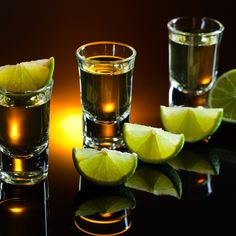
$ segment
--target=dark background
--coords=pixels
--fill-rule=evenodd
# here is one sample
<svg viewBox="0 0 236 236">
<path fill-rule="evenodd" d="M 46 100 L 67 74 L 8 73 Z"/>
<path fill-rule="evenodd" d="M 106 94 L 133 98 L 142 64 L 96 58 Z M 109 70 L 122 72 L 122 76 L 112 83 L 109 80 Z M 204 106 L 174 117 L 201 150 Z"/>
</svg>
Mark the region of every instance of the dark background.
<svg viewBox="0 0 236 236">
<path fill-rule="evenodd" d="M 117 41 L 129 44 L 137 50 L 137 56 L 134 75 L 131 122 L 156 126 L 160 126 L 159 110 L 160 104 L 168 104 L 168 41 L 166 24 L 172 18 L 179 16 L 206 16 L 219 20 L 225 27 L 220 49 L 219 74 L 236 67 L 236 34 L 234 1 L 193 1 L 181 0 L 175 1 L 161 0 L 121 0 L 117 1 L 107 0 L 69 0 L 65 1 L 47 0 L 36 1 L 22 0 L 3 0 L 0 4 L 0 65 L 15 64 L 19 62 L 39 59 L 54 56 L 56 64 L 54 75 L 55 83 L 51 103 L 51 110 L 49 162 L 49 215 L 50 235 L 82 235 L 72 230 L 73 203 L 78 187 L 79 177 L 74 168 L 71 155 L 71 148 L 82 144 L 81 109 L 79 90 L 79 79 L 75 54 L 76 49 L 82 44 L 94 41 L 106 40 Z M 144 196 L 139 192 L 135 194 L 139 202 L 133 213 L 133 225 L 130 235 L 148 235 L 149 230 L 157 230 L 156 235 L 164 235 L 166 228 L 167 232 L 176 232 L 181 229 L 187 236 L 188 228 L 183 222 L 185 221 L 192 230 L 193 235 L 199 233 L 206 226 L 209 219 L 213 217 L 216 222 L 207 226 L 214 227 L 222 222 L 217 217 L 219 207 L 223 214 L 229 215 L 220 203 L 228 199 L 221 190 L 218 190 L 218 198 L 209 198 L 205 201 L 201 200 L 194 201 L 186 200 L 177 204 L 177 199 L 163 199 L 157 202 L 155 196 Z M 228 209 L 234 210 L 229 206 L 236 194 L 232 194 L 229 203 L 226 203 Z M 235 168 L 231 168 L 227 178 L 230 179 Z M 191 222 L 192 215 L 188 212 L 190 208 L 194 218 Z M 230 192 L 231 186 L 226 189 Z M 220 182 L 219 189 L 223 186 Z M 202 227 L 197 227 L 203 222 Z M 225 222 L 224 227 L 229 226 Z"/>
</svg>

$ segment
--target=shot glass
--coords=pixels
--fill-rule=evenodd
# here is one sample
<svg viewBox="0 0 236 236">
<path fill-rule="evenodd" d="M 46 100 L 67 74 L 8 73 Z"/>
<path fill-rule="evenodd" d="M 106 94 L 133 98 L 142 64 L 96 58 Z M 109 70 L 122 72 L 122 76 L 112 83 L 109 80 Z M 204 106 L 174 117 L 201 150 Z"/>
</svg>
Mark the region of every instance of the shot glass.
<svg viewBox="0 0 236 236">
<path fill-rule="evenodd" d="M 212 87 L 217 77 L 219 54 L 219 48 L 222 36 L 225 27 L 217 20 L 205 17 L 180 17 L 170 20 L 167 25 L 169 40 L 169 78 L 170 82 L 169 99 L 169 105 L 184 105 L 195 106 L 204 104 L 206 99 L 205 95 Z"/>
<path fill-rule="evenodd" d="M 129 121 L 131 106 L 132 87 L 134 63 L 135 62 L 136 52 L 134 48 L 128 45 L 121 43 L 104 41 L 85 44 L 76 50 L 76 56 L 78 64 L 78 68 L 80 77 L 80 91 L 83 116 L 84 145 L 95 148 L 101 148 L 105 147 L 111 149 L 116 149 L 122 147 L 124 143 L 122 135 L 122 128 L 124 123 Z"/>
<path fill-rule="evenodd" d="M 31 91 L 15 93 L 0 89 L 0 143 L 0 179 L 4 182 L 12 184 L 28 185 L 36 183 L 46 178 L 48 171 L 48 155 L 47 151 L 49 136 L 50 99 L 53 86 L 53 79 L 48 85 L 36 91 Z"/>
</svg>

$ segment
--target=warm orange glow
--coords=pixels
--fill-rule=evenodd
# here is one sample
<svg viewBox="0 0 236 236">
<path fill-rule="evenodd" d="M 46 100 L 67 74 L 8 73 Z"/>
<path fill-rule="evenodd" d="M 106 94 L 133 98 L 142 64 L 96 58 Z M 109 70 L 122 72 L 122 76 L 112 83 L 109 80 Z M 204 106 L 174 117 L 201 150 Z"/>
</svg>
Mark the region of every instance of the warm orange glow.
<svg viewBox="0 0 236 236">
<path fill-rule="evenodd" d="M 99 215 L 101 215 L 101 216 L 105 218 L 113 216 L 112 215 L 112 213 L 104 213 Z"/>
<path fill-rule="evenodd" d="M 205 178 L 201 178 L 197 180 L 197 184 L 202 184 L 207 180 Z"/>
<path fill-rule="evenodd" d="M 206 85 L 210 83 L 212 78 L 211 76 L 207 76 L 209 77 L 205 77 L 201 79 L 201 84 Z"/>
<path fill-rule="evenodd" d="M 24 167 L 23 168 L 24 164 L 24 159 L 20 159 L 14 158 L 13 161 L 13 168 L 15 172 L 19 172 L 23 171 Z"/>
<path fill-rule="evenodd" d="M 24 212 L 25 210 L 25 208 L 23 207 L 12 207 L 8 209 L 10 210 L 9 211 L 15 214 L 19 214 Z"/>
<path fill-rule="evenodd" d="M 19 141 L 20 137 L 20 124 L 18 120 L 16 119 L 12 119 L 11 121 L 10 119 L 9 126 L 9 137 L 12 143 L 15 144 Z"/>
<path fill-rule="evenodd" d="M 80 109 L 76 107 L 72 107 L 65 109 L 61 109 L 60 104 L 56 105 L 54 109 L 55 109 L 51 117 L 52 122 L 50 124 L 50 133 L 52 134 L 50 137 L 50 144 L 57 147 L 52 149 L 57 150 L 60 155 L 65 154 L 67 155 L 72 153 L 71 152 L 73 147 L 82 147 L 83 143 L 82 128 L 82 113 Z"/>
<path fill-rule="evenodd" d="M 115 108 L 115 103 L 111 102 L 109 103 L 104 103 L 102 104 L 102 108 L 103 112 L 109 113 L 114 112 Z"/>
</svg>

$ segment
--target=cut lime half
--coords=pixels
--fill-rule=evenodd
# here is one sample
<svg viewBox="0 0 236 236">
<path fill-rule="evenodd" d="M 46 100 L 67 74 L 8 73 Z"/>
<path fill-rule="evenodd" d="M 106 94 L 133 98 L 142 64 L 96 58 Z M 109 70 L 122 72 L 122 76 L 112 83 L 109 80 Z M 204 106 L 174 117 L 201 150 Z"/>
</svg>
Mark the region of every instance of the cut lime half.
<svg viewBox="0 0 236 236">
<path fill-rule="evenodd" d="M 175 134 L 165 131 L 160 128 L 156 128 L 148 126 L 142 125 L 137 124 L 125 123 L 123 127 L 124 138 L 126 145 L 129 150 L 138 154 L 138 157 L 141 161 L 151 163 L 159 163 L 164 162 L 173 157 L 177 155 L 182 148 L 184 144 L 184 138 L 183 134 Z"/>
<path fill-rule="evenodd" d="M 223 108 L 224 110 L 223 120 L 227 122 L 236 123 L 236 69 L 235 69 L 228 71 L 220 76 L 216 81 L 212 89 L 210 90 L 208 100 L 209 107 L 214 108 Z"/>
<path fill-rule="evenodd" d="M 210 108 L 194 107 L 196 108 L 188 107 L 183 107 L 179 106 L 171 107 L 161 106 L 160 109 L 161 120 L 164 127 L 167 131 L 178 134 L 184 134 L 186 143 L 187 142 L 191 143 L 199 141 L 210 136 L 217 130 L 220 125 L 222 121 L 223 115 L 223 108 Z"/>
<path fill-rule="evenodd" d="M 83 148 L 81 149 L 77 148 L 73 148 L 73 156 L 74 164 L 76 168 L 80 174 L 88 179 L 93 182 L 102 185 L 118 185 L 123 183 L 134 173 L 137 166 L 137 155 L 134 153 L 120 152 L 120 151 L 104 149 L 100 150 L 100 151 L 95 149 L 89 148 Z"/>
<path fill-rule="evenodd" d="M 6 65 L 0 67 L 0 88 L 10 92 L 19 92 L 34 91 L 42 88 L 47 85 L 52 78 L 54 70 L 54 58 L 52 57 L 48 59 L 43 59 L 19 63 L 15 65 Z"/>
</svg>

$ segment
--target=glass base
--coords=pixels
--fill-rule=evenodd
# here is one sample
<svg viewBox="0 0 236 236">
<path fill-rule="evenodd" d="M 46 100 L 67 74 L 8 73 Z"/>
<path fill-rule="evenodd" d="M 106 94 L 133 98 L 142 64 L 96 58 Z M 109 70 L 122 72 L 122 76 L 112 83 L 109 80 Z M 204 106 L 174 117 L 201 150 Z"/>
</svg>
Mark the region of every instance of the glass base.
<svg viewBox="0 0 236 236">
<path fill-rule="evenodd" d="M 47 178 L 48 174 L 48 149 L 45 149 L 40 155 L 31 157 L 32 158 L 17 158 L 8 156 L 2 153 L 0 155 L 0 180 L 6 183 L 16 185 L 33 185 Z"/>
<path fill-rule="evenodd" d="M 169 89 L 169 106 L 179 106 L 196 107 L 200 106 L 205 107 L 207 107 L 208 92 L 205 93 L 200 95 L 197 95 L 185 93 L 180 91 L 172 85 Z"/>
<path fill-rule="evenodd" d="M 122 130 L 124 123 L 129 122 L 129 115 L 124 119 L 121 121 L 108 122 L 94 121 L 90 119 L 85 115 L 83 115 L 84 135 L 84 144 L 85 146 L 94 148 L 99 149 L 105 148 L 112 149 L 117 149 L 122 148 L 125 144 L 123 139 L 123 135 Z"/>
</svg>

